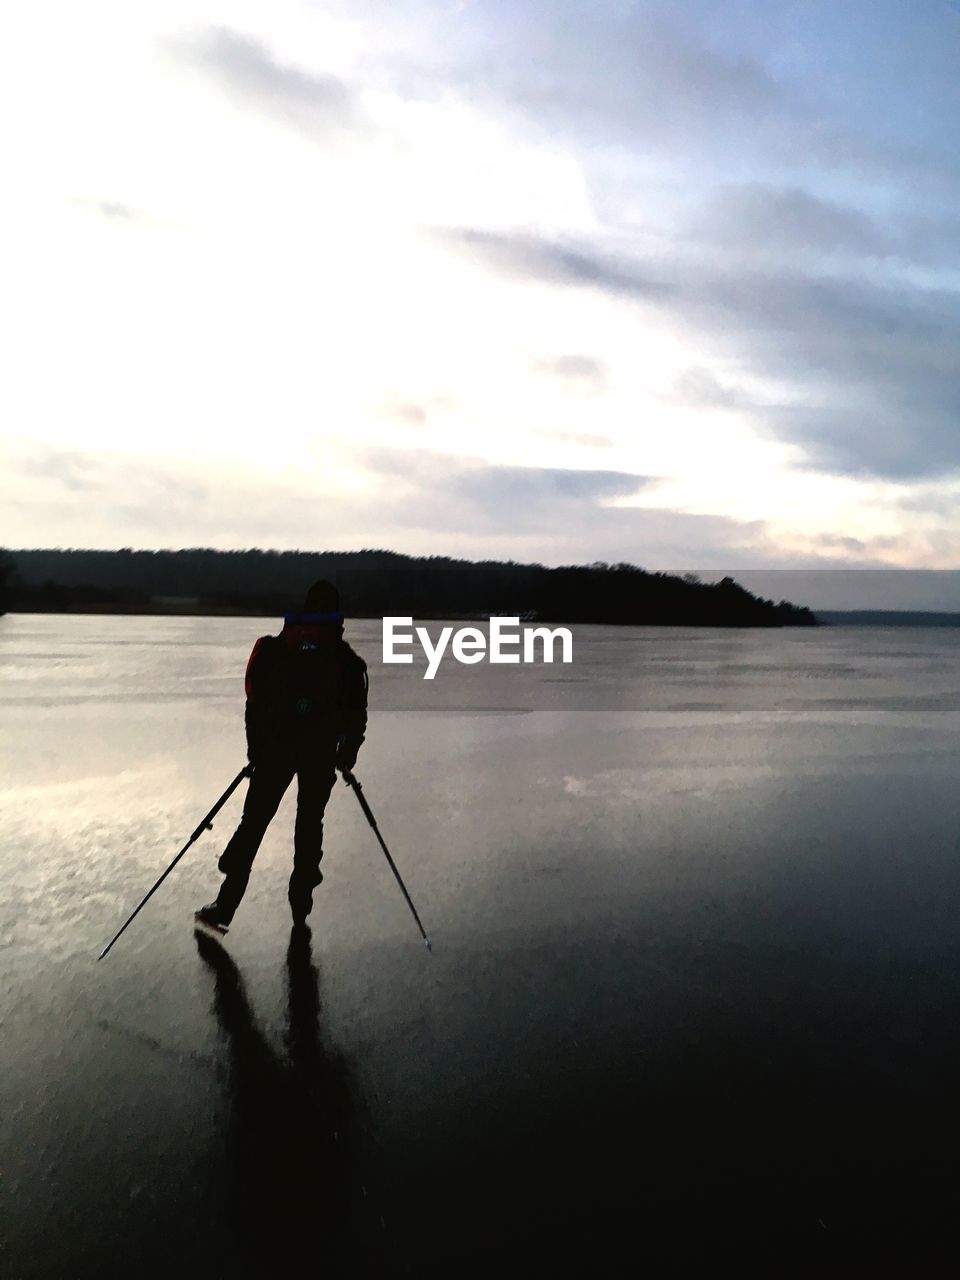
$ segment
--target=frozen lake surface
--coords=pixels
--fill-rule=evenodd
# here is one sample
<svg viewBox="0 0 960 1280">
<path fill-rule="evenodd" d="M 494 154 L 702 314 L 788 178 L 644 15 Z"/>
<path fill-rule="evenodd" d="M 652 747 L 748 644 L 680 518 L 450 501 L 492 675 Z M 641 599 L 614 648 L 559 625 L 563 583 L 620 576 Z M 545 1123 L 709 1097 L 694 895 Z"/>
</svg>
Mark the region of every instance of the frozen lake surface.
<svg viewBox="0 0 960 1280">
<path fill-rule="evenodd" d="M 262 619 L 12 616 L 0 618 L 2 865 L 2 1263 L 9 1277 L 269 1275 L 292 1263 L 322 1274 L 702 1274 L 721 1260 L 766 1276 L 922 1256 L 953 1245 L 959 1189 L 955 1095 L 960 1064 L 960 631 L 847 629 L 772 631 L 574 628 L 574 665 L 530 668 L 444 665 L 435 681 L 379 662 L 379 622 L 348 623 L 347 635 L 371 666 L 371 727 L 356 770 L 435 944 L 428 955 L 353 796 L 338 785 L 328 807 L 326 854 L 310 942 L 292 943 L 285 896 L 295 803 L 292 788 L 264 842 L 246 898 L 224 945 L 196 943 L 191 914 L 219 885 L 216 859 L 240 815 L 238 794 L 102 964 L 98 952 L 243 764 L 242 672 Z"/>
</svg>

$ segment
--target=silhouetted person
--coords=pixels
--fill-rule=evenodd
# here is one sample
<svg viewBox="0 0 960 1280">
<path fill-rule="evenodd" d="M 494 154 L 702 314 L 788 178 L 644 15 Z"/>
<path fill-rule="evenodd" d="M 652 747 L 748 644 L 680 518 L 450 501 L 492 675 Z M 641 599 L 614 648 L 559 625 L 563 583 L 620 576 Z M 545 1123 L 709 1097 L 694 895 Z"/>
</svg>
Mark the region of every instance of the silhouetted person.
<svg viewBox="0 0 960 1280">
<path fill-rule="evenodd" d="M 309 589 L 301 612 L 286 616 L 280 635 L 260 637 L 254 646 L 246 670 L 246 729 L 249 760 L 254 767 L 240 824 L 217 864 L 225 877 L 216 900 L 196 913 L 196 919 L 225 933 L 244 894 L 255 857 L 265 833 L 294 774 L 298 779 L 298 797 L 294 844 L 294 864 L 287 893 L 295 923 L 302 923 L 311 912 L 313 889 L 320 884 L 324 810 L 336 778 L 336 769 L 351 770 L 364 737 L 367 717 L 366 665 L 343 638 L 343 619 L 335 586 L 321 579 Z"/>
<path fill-rule="evenodd" d="M 358 1219 L 357 1171 L 350 1148 L 355 1122 L 346 1064 L 323 1046 L 320 1029 L 319 979 L 311 957 L 309 928 L 294 926 L 287 958 L 288 996 L 288 1058 L 274 1050 L 256 1024 L 238 967 L 216 938 L 201 930 L 195 934 L 199 953 L 215 974 L 214 1010 L 231 1057 L 227 1086 L 230 1100 L 229 1159 L 234 1181 L 228 1198 L 229 1216 L 220 1248 L 259 1264 L 269 1264 L 262 1274 L 273 1274 L 278 1263 L 309 1261 L 319 1275 L 348 1250 L 348 1236 L 362 1233 Z"/>
</svg>

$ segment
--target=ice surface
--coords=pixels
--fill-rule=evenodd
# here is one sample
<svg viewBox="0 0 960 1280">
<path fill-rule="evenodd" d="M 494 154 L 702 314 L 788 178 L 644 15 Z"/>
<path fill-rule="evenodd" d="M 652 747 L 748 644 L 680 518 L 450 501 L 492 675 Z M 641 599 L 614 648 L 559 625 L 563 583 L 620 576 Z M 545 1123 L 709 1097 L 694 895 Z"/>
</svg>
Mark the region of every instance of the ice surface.
<svg viewBox="0 0 960 1280">
<path fill-rule="evenodd" d="M 442 667 L 435 681 L 379 662 L 379 623 L 349 623 L 348 636 L 371 665 L 371 727 L 356 770 L 435 947 L 429 956 L 354 797 L 338 785 L 328 808 L 326 851 L 311 940 L 291 938 L 285 898 L 295 797 L 288 795 L 263 845 L 247 897 L 223 946 L 195 942 L 191 913 L 217 889 L 216 858 L 240 814 L 239 792 L 102 964 L 96 955 L 243 764 L 242 677 L 247 653 L 264 620 L 16 616 L 0 618 L 2 960 L 4 1269 L 11 1276 L 266 1274 L 283 1259 L 337 1272 L 469 1274 L 474 1265 L 610 1267 L 624 1241 L 655 1269 L 704 1259 L 863 1258 L 865 1249 L 941 1239 L 951 1222 L 954 1080 L 960 1067 L 959 633 L 915 630 L 696 631 L 578 627 L 572 667 Z"/>
</svg>

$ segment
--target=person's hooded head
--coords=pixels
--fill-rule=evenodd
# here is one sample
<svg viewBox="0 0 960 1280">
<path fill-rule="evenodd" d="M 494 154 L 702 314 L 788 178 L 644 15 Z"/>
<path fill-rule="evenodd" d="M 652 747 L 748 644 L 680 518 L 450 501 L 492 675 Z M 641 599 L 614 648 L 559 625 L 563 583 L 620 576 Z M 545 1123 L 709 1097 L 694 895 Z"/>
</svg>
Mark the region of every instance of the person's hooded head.
<svg viewBox="0 0 960 1280">
<path fill-rule="evenodd" d="M 303 614 L 340 614 L 340 599 L 338 590 L 333 584 L 324 579 L 319 579 L 312 584 L 306 594 L 302 608 Z"/>
<path fill-rule="evenodd" d="M 326 580 L 321 579 L 315 582 L 307 591 L 301 611 L 285 615 L 283 632 L 288 644 L 294 647 L 305 645 L 311 647 L 324 646 L 335 641 L 343 635 L 343 616 L 340 610 L 339 594 L 335 586 Z"/>
</svg>

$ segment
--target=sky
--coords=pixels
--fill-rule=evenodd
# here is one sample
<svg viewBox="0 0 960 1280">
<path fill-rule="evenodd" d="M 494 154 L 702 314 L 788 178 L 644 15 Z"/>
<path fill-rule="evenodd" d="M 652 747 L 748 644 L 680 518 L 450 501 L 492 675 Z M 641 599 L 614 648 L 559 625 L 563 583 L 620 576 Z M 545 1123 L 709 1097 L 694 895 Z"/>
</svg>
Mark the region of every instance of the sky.
<svg viewBox="0 0 960 1280">
<path fill-rule="evenodd" d="M 4 374 L 0 382 L 0 542 L 3 546 L 364 548 L 563 563 L 603 560 L 674 569 L 946 569 L 960 567 L 960 5 L 947 0 L 590 0 L 272 0 L 270 6 L 245 0 L 94 0 L 7 6 L 0 23 L 6 193 L 0 216 Z"/>
</svg>

